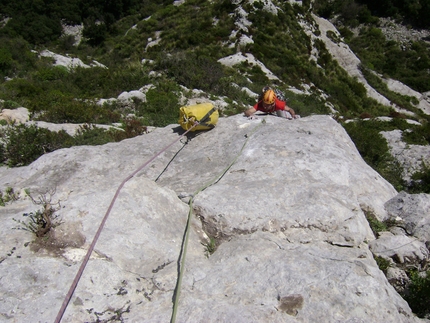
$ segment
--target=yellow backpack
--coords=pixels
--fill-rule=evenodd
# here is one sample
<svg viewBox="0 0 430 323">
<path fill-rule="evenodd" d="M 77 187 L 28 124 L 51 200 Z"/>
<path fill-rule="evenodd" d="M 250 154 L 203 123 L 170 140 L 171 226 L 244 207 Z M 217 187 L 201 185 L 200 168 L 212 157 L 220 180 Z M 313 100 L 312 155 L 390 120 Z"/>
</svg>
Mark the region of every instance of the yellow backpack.
<svg viewBox="0 0 430 323">
<path fill-rule="evenodd" d="M 192 131 L 201 130 L 209 130 L 215 127 L 218 120 L 219 114 L 217 109 L 210 103 L 204 103 L 195 105 L 185 106 L 180 108 L 180 114 L 178 122 L 184 130 L 190 130 L 194 125 L 196 121 L 200 124 L 192 129 Z"/>
</svg>

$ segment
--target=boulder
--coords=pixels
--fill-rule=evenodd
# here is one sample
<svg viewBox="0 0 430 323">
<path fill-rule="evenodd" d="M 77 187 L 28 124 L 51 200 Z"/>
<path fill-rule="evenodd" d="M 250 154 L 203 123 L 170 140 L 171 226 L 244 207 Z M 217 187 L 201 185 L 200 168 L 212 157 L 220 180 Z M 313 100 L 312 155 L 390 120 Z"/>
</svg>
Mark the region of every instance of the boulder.
<svg viewBox="0 0 430 323">
<path fill-rule="evenodd" d="M 406 303 L 388 282 L 374 260 L 368 245 L 374 238 L 363 211 L 371 210 L 379 219 L 388 218 L 383 204 L 397 195 L 393 187 L 363 161 L 344 129 L 328 116 L 313 116 L 291 121 L 271 116 L 260 116 L 256 121 L 238 115 L 220 119 L 214 130 L 193 133 L 181 138 L 183 131 L 177 124 L 155 129 L 150 133 L 120 142 L 93 147 L 83 146 L 59 150 L 41 157 L 29 166 L 11 169 L 0 167 L 0 189 L 13 188 L 16 199 L 1 208 L 0 249 L 2 280 L 0 288 L 0 312 L 5 322 L 54 321 L 83 259 L 104 216 L 109 216 L 64 314 L 61 322 L 81 322 L 96 321 L 165 322 L 171 319 L 179 269 L 184 273 L 176 311 L 177 322 L 419 322 Z M 12 230 L 28 220 L 28 215 L 44 205 L 36 205 L 24 193 L 28 189 L 35 202 L 41 197 L 55 208 L 55 226 L 44 238 L 36 238 L 30 231 Z M 189 213 L 191 220 L 184 268 L 179 263 Z M 151 158 L 161 151 L 157 159 Z"/>
<path fill-rule="evenodd" d="M 374 240 L 369 243 L 370 248 L 373 254 L 381 257 L 390 258 L 401 264 L 406 263 L 404 262 L 415 264 L 427 260 L 429 253 L 425 244 L 415 238 L 412 238 L 405 235 L 395 235 L 389 232 L 385 232 L 379 236 L 378 239 Z"/>
<path fill-rule="evenodd" d="M 9 123 L 15 123 L 13 122 L 23 123 L 27 122 L 29 119 L 29 110 L 23 107 L 19 107 L 15 109 L 2 109 L 0 112 L 0 120 L 4 120 L 8 122 Z"/>
<path fill-rule="evenodd" d="M 407 233 L 419 239 L 424 242 L 430 242 L 430 194 L 409 194 L 403 191 L 385 203 L 385 207 L 391 218 L 398 219 L 398 220 Z"/>
</svg>

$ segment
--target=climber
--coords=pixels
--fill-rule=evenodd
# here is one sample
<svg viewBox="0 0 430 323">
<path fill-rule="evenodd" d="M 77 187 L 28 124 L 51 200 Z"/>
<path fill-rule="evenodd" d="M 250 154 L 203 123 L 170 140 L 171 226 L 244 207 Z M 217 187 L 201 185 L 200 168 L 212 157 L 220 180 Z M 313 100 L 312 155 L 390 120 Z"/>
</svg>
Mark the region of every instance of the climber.
<svg viewBox="0 0 430 323">
<path fill-rule="evenodd" d="M 247 117 L 253 118 L 255 112 L 260 111 L 271 114 L 271 113 L 276 112 L 276 115 L 283 118 L 291 119 L 295 119 L 298 117 L 293 109 L 287 106 L 286 102 L 278 98 L 274 90 L 269 87 L 264 87 L 262 93 L 257 103 L 253 107 L 249 109 L 244 112 Z"/>
</svg>

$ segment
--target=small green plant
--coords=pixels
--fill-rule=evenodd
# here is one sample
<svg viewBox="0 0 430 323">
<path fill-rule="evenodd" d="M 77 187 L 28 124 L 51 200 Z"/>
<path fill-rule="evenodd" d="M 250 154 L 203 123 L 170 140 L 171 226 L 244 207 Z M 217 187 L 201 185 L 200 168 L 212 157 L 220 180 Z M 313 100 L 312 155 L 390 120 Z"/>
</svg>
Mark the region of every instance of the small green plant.
<svg viewBox="0 0 430 323">
<path fill-rule="evenodd" d="M 4 194 L 0 189 L 0 206 L 5 206 L 8 202 L 17 200 L 18 198 L 17 194 L 14 192 L 13 188 L 10 187 L 6 187 Z"/>
<path fill-rule="evenodd" d="M 373 212 L 369 211 L 364 211 L 365 213 L 366 218 L 369 224 L 372 231 L 376 237 L 379 235 L 379 232 L 386 231 L 388 230 L 388 226 L 386 222 L 382 222 L 378 220 Z"/>
<path fill-rule="evenodd" d="M 387 274 L 387 271 L 390 266 L 390 261 L 387 259 L 383 257 L 378 256 L 374 256 L 374 258 L 380 270 L 386 274 Z"/>
<path fill-rule="evenodd" d="M 61 208 L 60 201 L 58 201 L 52 205 L 51 201 L 52 197 L 55 193 L 55 189 L 50 192 L 45 193 L 40 195 L 36 201 L 29 193 L 28 195 L 34 204 L 43 207 L 36 211 L 28 213 L 24 213 L 23 215 L 27 220 L 18 220 L 13 218 L 13 220 L 21 226 L 14 228 L 15 229 L 23 230 L 31 232 L 36 235 L 37 238 L 41 238 L 45 236 L 51 229 L 56 227 L 62 223 L 58 218 L 60 216 L 55 213 Z"/>
<path fill-rule="evenodd" d="M 211 237 L 209 237 L 209 241 L 206 243 L 202 243 L 202 244 L 205 248 L 205 254 L 209 259 L 209 256 L 213 254 L 216 250 L 217 247 L 215 238 Z"/>
</svg>

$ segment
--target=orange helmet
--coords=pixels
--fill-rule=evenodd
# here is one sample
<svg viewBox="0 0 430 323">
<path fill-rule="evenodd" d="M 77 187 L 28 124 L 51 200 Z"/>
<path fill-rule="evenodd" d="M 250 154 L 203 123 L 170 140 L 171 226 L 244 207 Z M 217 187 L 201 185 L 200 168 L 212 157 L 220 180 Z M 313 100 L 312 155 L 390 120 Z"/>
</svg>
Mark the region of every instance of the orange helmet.
<svg viewBox="0 0 430 323">
<path fill-rule="evenodd" d="M 270 89 L 266 91 L 263 96 L 263 102 L 266 104 L 273 104 L 275 102 L 276 96 L 275 92 L 271 89 Z"/>
</svg>

